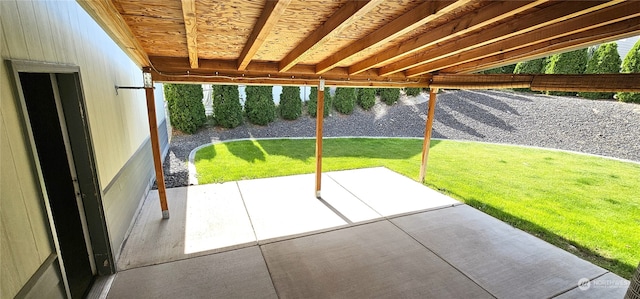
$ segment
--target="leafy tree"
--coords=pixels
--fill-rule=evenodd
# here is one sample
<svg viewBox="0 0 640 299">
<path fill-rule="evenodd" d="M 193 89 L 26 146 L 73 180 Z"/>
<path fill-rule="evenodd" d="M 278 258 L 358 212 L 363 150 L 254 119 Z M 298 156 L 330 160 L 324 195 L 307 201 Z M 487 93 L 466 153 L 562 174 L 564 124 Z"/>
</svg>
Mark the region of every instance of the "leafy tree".
<svg viewBox="0 0 640 299">
<path fill-rule="evenodd" d="M 544 73 L 545 69 L 546 62 L 546 58 L 541 58 L 517 63 L 513 72 L 515 74 L 539 74 Z M 513 90 L 520 91 L 526 91 L 530 92 L 531 90 L 528 88 L 517 88 Z"/>
<path fill-rule="evenodd" d="M 640 41 L 635 43 L 635 44 L 626 56 L 623 62 L 621 72 L 624 73 L 640 73 Z M 618 100 L 624 102 L 636 103 L 640 103 L 640 93 L 624 92 L 618 92 L 617 95 Z"/>
<path fill-rule="evenodd" d="M 307 105 L 308 110 L 308 114 L 313 117 L 316 117 L 317 113 L 317 96 L 318 94 L 317 87 L 311 87 L 309 98 L 309 101 Z M 332 98 L 330 92 L 330 88 L 325 86 L 324 91 L 324 107 L 323 116 L 325 117 L 329 116 L 332 105 Z"/>
<path fill-rule="evenodd" d="M 276 116 L 276 107 L 272 97 L 272 86 L 247 86 L 245 90 L 246 92 L 245 112 L 250 122 L 259 125 L 266 125 L 274 120 Z"/>
<path fill-rule="evenodd" d="M 235 85 L 213 85 L 213 113 L 216 124 L 226 128 L 234 128 L 240 125 L 243 121 L 242 105 L 240 104 L 238 87 Z"/>
<path fill-rule="evenodd" d="M 415 96 L 419 95 L 422 91 L 422 88 L 414 88 L 408 87 L 404 89 L 407 96 Z"/>
<path fill-rule="evenodd" d="M 204 107 L 202 102 L 203 94 L 202 86 L 198 84 L 164 84 L 164 94 L 168 104 L 170 121 L 173 127 L 185 133 L 192 134 L 205 123 L 206 119 Z"/>
<path fill-rule="evenodd" d="M 302 101 L 300 95 L 300 88 L 297 86 L 284 86 L 280 98 L 279 110 L 282 118 L 288 120 L 294 120 L 300 117 L 302 113 Z"/>
<path fill-rule="evenodd" d="M 621 60 L 617 50 L 617 44 L 614 42 L 602 45 L 597 48 L 588 62 L 585 73 L 588 74 L 604 74 L 619 73 L 620 70 Z M 591 99 L 612 99 L 614 94 L 613 92 L 581 92 L 578 96 Z"/>
<path fill-rule="evenodd" d="M 357 91 L 357 102 L 359 106 L 365 110 L 370 110 L 375 104 L 375 99 L 376 89 L 374 88 L 359 88 Z"/>
<path fill-rule="evenodd" d="M 586 68 L 588 57 L 587 48 L 553 55 L 546 66 L 545 73 L 548 74 L 583 74 Z M 554 95 L 569 95 L 571 96 L 577 94 L 574 92 L 568 92 L 548 91 L 547 94 Z"/>
<path fill-rule="evenodd" d="M 396 102 L 397 102 L 400 96 L 400 89 L 398 88 L 379 88 L 378 91 L 380 95 L 382 101 L 386 103 L 388 105 L 392 105 Z"/>
<path fill-rule="evenodd" d="M 337 111 L 343 114 L 352 114 L 355 106 L 356 98 L 356 88 L 341 87 L 337 87 L 336 90 L 334 102 L 334 106 Z"/>
</svg>

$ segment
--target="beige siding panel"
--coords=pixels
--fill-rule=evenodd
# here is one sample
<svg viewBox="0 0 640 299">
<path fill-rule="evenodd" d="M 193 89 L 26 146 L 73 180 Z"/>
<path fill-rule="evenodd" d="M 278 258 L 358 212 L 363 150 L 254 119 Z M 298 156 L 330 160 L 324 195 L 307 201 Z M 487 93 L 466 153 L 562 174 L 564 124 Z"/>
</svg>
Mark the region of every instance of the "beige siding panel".
<svg viewBox="0 0 640 299">
<path fill-rule="evenodd" d="M 17 281 L 25 283 L 39 267 L 42 261 L 39 257 L 36 246 L 31 226 L 21 192 L 20 188 L 16 188 L 19 184 L 6 131 L 4 127 L 0 131 L 0 196 L 2 200 L 0 211 L 0 222 L 3 228 L 3 238 L 0 242 L 6 245 L 13 258 L 16 265 L 20 265 L 16 268 L 15 276 Z"/>
<path fill-rule="evenodd" d="M 16 264 L 17 260 L 13 258 L 13 253 L 8 245 L 7 227 L 6 229 L 0 220 L 0 260 L 2 261 L 2 265 L 0 268 L 0 290 L 0 298 L 14 298 L 26 281 L 17 276 L 18 268 Z"/>
<path fill-rule="evenodd" d="M 44 52 L 42 48 L 42 44 L 40 40 L 36 19 L 31 1 L 17 1 L 18 14 L 20 18 L 21 25 L 24 31 L 24 35 L 27 46 L 27 50 L 29 54 L 29 59 L 39 61 L 45 61 L 45 57 Z"/>
<path fill-rule="evenodd" d="M 45 61 L 58 63 L 62 61 L 58 55 L 58 51 L 63 52 L 63 48 L 56 47 L 56 40 L 60 40 L 60 37 L 51 25 L 48 11 L 51 6 L 46 3 L 50 1 L 31 1 L 34 11 L 35 19 L 38 26 L 39 40 L 40 38 Z"/>
<path fill-rule="evenodd" d="M 32 227 L 36 246 L 40 261 L 44 261 L 54 249 L 51 244 L 50 237 L 50 231 L 37 176 L 34 169 L 34 163 L 29 142 L 26 138 L 26 129 L 23 128 L 23 122 L 21 118 L 21 111 L 18 105 L 17 96 L 13 94 L 13 82 L 9 80 L 9 74 L 5 67 L 5 63 L 0 66 L 3 75 L 0 82 L 2 89 L 1 95 L 2 95 L 0 112 L 2 116 L 2 120 L 8 137 L 8 141 L 15 165 L 16 176 L 18 181 L 14 188 L 19 189 L 21 193 L 23 201 L 23 205 L 27 208 L 27 215 Z"/>
<path fill-rule="evenodd" d="M 78 65 L 80 69 L 83 89 L 96 160 L 98 176 L 102 189 L 111 183 L 119 172 L 126 172 L 103 199 L 111 241 L 117 251 L 147 186 L 152 169 L 150 153 L 147 149 L 149 136 L 144 92 L 135 90 L 122 90 L 116 95 L 114 85 L 142 86 L 141 71 L 75 1 L 50 1 L 44 2 L 1 0 L 0 5 L 0 38 L 3 59 L 18 59 L 55 62 Z M 37 268 L 52 251 L 47 220 L 36 174 L 32 171 L 34 163 L 25 133 L 8 71 L 3 63 L 0 67 L 0 93 L 1 97 L 0 117 L 0 139 L 2 154 L 2 188 L 1 192 L 2 234 L 0 241 L 2 245 L 2 298 L 11 298 L 31 276 Z M 134 161 L 131 167 L 123 168 L 129 160 Z M 135 152 L 140 148 L 144 148 L 144 152 Z"/>
<path fill-rule="evenodd" d="M 56 51 L 54 40 L 59 38 L 54 32 L 50 26 L 49 17 L 47 10 L 48 9 L 46 1 L 27 1 L 31 3 L 31 9 L 35 17 L 34 19 L 37 25 L 38 38 L 41 43 L 41 49 L 43 52 L 43 60 L 49 62 L 53 62 L 57 63 L 59 60 Z"/>
<path fill-rule="evenodd" d="M 0 1 L 0 12 L 2 12 L 2 17 L 0 21 L 3 25 L 3 31 L 6 35 L 5 37 L 10 56 L 3 56 L 15 59 L 28 59 L 29 56 L 27 48 L 27 44 L 25 40 L 20 20 L 16 3 L 12 1 Z"/>
</svg>

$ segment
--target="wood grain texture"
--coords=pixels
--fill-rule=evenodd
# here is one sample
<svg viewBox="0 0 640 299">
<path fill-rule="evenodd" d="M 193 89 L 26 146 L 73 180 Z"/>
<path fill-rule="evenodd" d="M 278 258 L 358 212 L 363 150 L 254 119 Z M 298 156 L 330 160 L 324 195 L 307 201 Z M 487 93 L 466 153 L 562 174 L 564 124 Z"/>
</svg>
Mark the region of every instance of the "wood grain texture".
<svg viewBox="0 0 640 299">
<path fill-rule="evenodd" d="M 602 9 L 620 2 L 620 1 L 590 1 L 586 2 L 561 2 L 549 7 L 538 9 L 524 16 L 518 17 L 510 21 L 491 28 L 491 30 L 480 30 L 469 35 L 444 44 L 437 44 L 431 47 L 425 49 L 419 53 L 405 59 L 386 65 L 379 70 L 381 75 L 389 74 L 413 68 L 428 62 L 446 58 L 462 52 L 470 50 L 492 43 L 497 43 L 507 38 L 528 32 L 597 10 Z"/>
<path fill-rule="evenodd" d="M 460 0 L 455 2 L 443 1 L 425 2 L 399 17 L 388 23 L 379 29 L 336 53 L 318 64 L 316 68 L 317 73 L 323 73 L 348 58 L 370 47 L 381 44 L 405 34 L 432 20 L 470 2 L 465 0 Z"/>
<path fill-rule="evenodd" d="M 640 4 L 631 2 L 626 2 L 600 10 L 547 26 L 522 34 L 513 36 L 503 40 L 499 43 L 492 43 L 445 58 L 428 63 L 407 71 L 408 76 L 423 74 L 450 67 L 475 60 L 493 56 L 502 53 L 537 44 L 541 42 L 555 40 L 570 35 L 640 16 Z"/>
<path fill-rule="evenodd" d="M 256 23 L 251 34 L 238 59 L 238 70 L 245 70 L 250 61 L 252 60 L 255 54 L 265 41 L 267 36 L 270 34 L 272 29 L 278 21 L 291 1 L 292 0 L 277 0 L 273 1 L 267 1 L 260 17 Z"/>
<path fill-rule="evenodd" d="M 131 31 L 128 25 L 110 0 L 93 0 L 89 1 L 85 0 L 79 0 L 78 3 L 90 14 L 122 49 L 134 61 L 141 66 L 148 66 L 148 57 L 146 52 L 140 44 L 136 37 Z"/>
<path fill-rule="evenodd" d="M 333 38 L 342 33 L 345 29 L 368 13 L 372 9 L 382 2 L 382 0 L 377 0 L 373 1 L 349 1 L 338 10 L 323 24 L 293 49 L 284 59 L 279 62 L 281 72 L 286 71 L 303 59 L 306 55 L 315 51 Z"/>
<path fill-rule="evenodd" d="M 517 49 L 518 50 L 508 51 L 492 56 L 457 65 L 453 67 L 442 70 L 443 73 L 459 73 L 466 74 L 524 61 L 546 57 L 558 53 L 570 51 L 588 47 L 589 45 L 606 43 L 629 37 L 632 37 L 640 34 L 640 18 L 634 18 L 571 35 L 558 38 L 533 45 Z"/>
<path fill-rule="evenodd" d="M 437 43 L 441 43 L 460 36 L 510 17 L 547 1 L 549 0 L 541 0 L 537 1 L 517 1 L 495 2 L 484 8 L 478 12 L 473 14 L 468 14 L 457 20 L 445 23 L 416 37 L 406 40 L 406 41 L 359 62 L 355 63 L 349 67 L 349 73 L 356 74 L 363 71 L 398 59 L 424 49 Z"/>
<path fill-rule="evenodd" d="M 198 33 L 197 26 L 196 9 L 195 0 L 181 0 L 187 45 L 189 59 L 191 68 L 198 69 L 198 50 L 197 37 Z"/>
</svg>

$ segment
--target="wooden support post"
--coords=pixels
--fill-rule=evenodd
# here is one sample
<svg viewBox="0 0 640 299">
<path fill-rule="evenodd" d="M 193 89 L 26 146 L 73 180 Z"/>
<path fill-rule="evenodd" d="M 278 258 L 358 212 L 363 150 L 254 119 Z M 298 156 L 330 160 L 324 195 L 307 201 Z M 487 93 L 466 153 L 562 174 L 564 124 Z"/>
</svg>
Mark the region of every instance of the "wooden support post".
<svg viewBox="0 0 640 299">
<path fill-rule="evenodd" d="M 425 181 L 427 164 L 428 160 L 428 155 L 430 147 L 431 136 L 435 110 L 437 89 L 430 89 L 429 104 L 427 117 L 423 143 L 422 154 L 422 160 L 420 172 L 420 182 L 424 183 Z"/>
<path fill-rule="evenodd" d="M 166 194 L 166 188 L 164 178 L 158 132 L 158 128 L 156 116 L 156 112 L 154 92 L 153 86 L 150 82 L 145 82 L 145 86 L 147 109 L 149 121 L 150 137 L 156 177 L 157 186 L 159 195 L 162 212 L 162 216 L 165 220 L 169 218 L 169 213 Z M 145 73 L 145 77 L 149 76 L 150 79 L 150 73 Z"/>
<path fill-rule="evenodd" d="M 322 152 L 323 130 L 324 106 L 324 80 L 320 80 L 318 88 L 317 102 L 316 125 L 316 182 L 315 193 L 317 198 L 321 198 L 321 186 L 322 164 Z"/>
</svg>

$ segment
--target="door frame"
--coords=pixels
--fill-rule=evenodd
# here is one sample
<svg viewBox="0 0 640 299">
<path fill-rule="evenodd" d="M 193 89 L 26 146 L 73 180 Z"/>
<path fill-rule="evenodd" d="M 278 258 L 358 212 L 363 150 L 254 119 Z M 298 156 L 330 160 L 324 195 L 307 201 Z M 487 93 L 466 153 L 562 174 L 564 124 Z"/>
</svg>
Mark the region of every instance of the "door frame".
<svg viewBox="0 0 640 299">
<path fill-rule="evenodd" d="M 68 118 L 72 119 L 73 125 L 66 123 L 66 130 L 62 133 L 70 136 L 69 127 L 73 127 L 75 133 L 74 140 L 70 140 L 66 146 L 72 148 L 73 161 L 78 177 L 78 185 L 81 191 L 81 204 L 80 208 L 85 241 L 89 250 L 92 271 L 94 275 L 108 275 L 116 272 L 102 201 L 102 192 L 96 167 L 94 149 L 89 122 L 86 112 L 86 105 L 79 66 L 18 60 L 8 60 L 7 63 L 12 73 L 17 96 L 16 100 L 21 111 L 20 115 L 24 129 L 24 133 L 31 151 L 32 165 L 32 171 L 36 174 L 44 204 L 57 257 L 61 257 L 61 253 L 56 230 L 39 159 L 20 78 L 19 73 L 46 73 L 52 75 L 52 81 L 56 103 L 65 117 L 59 121 L 63 123 Z M 70 75 L 74 77 L 65 76 L 65 89 L 68 89 L 64 104 L 60 96 L 60 81 L 55 79 L 58 74 Z M 69 286 L 62 258 L 58 258 L 66 293 L 69 297 Z M 74 92 L 73 99 L 68 102 L 69 91 Z M 60 128 L 65 130 L 64 125 Z"/>
</svg>

